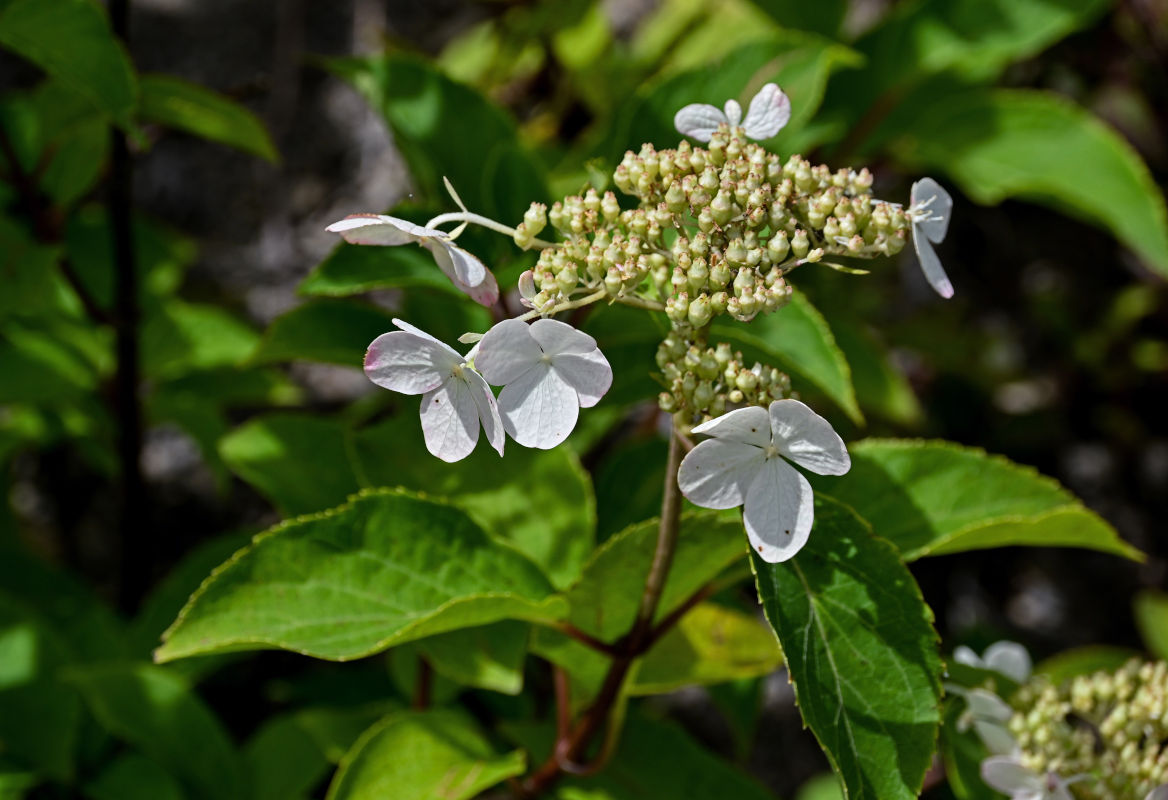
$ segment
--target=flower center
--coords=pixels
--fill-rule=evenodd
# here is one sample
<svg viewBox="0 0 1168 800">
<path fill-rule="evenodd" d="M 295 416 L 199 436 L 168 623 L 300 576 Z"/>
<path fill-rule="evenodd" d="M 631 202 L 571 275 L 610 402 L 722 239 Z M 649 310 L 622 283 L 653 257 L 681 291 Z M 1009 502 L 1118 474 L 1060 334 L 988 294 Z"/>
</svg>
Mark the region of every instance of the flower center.
<svg viewBox="0 0 1168 800">
<path fill-rule="evenodd" d="M 551 365 L 553 361 L 552 356 L 544 352 L 539 359 L 541 363 Z"/>
<path fill-rule="evenodd" d="M 765 458 L 768 460 L 781 456 L 780 452 L 777 447 L 772 444 L 764 448 Z"/>
</svg>

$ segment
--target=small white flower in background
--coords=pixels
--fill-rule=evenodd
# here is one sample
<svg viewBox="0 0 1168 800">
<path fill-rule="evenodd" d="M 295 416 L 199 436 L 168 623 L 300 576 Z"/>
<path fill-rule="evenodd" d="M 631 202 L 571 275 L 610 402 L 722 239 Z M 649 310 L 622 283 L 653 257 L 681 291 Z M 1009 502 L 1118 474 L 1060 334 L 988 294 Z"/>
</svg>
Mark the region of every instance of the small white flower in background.
<svg viewBox="0 0 1168 800">
<path fill-rule="evenodd" d="M 1013 709 L 1003 700 L 995 694 L 984 689 L 965 690 L 948 685 L 949 690 L 962 696 L 968 705 L 957 721 L 957 729 L 963 732 L 972 728 L 991 754 L 998 755 L 1011 755 L 1019 749 L 1017 743 L 1006 726 L 1013 715 Z"/>
<path fill-rule="evenodd" d="M 766 562 L 775 563 L 790 559 L 806 544 L 814 517 L 812 489 L 806 478 L 784 459 L 822 475 L 844 475 L 850 468 L 850 458 L 842 440 L 825 419 L 797 400 L 785 399 L 772 402 L 768 409 L 750 407 L 735 410 L 695 427 L 692 431 L 714 437 L 698 444 L 682 461 L 677 478 L 683 495 L 696 505 L 718 510 L 744 505 L 744 524 L 752 547 Z"/>
<path fill-rule="evenodd" d="M 446 462 L 458 461 L 470 454 L 476 446 L 481 426 L 490 445 L 502 456 L 504 445 L 504 433 L 495 399 L 486 381 L 467 364 L 467 359 L 438 339 L 400 320 L 394 319 L 394 324 L 401 330 L 382 334 L 370 344 L 365 359 L 365 373 L 373 383 L 396 392 L 412 395 L 421 394 L 420 416 L 427 450 Z"/>
<path fill-rule="evenodd" d="M 952 199 L 948 192 L 932 179 L 927 177 L 914 183 L 911 189 L 911 204 L 907 214 L 911 222 L 914 248 L 922 270 L 930 286 L 942 297 L 948 299 L 955 294 L 952 285 L 932 245 L 942 243 L 946 235 L 952 208 Z"/>
<path fill-rule="evenodd" d="M 563 442 L 574 428 L 580 408 L 594 406 L 612 385 L 612 369 L 593 338 L 565 323 L 549 319 L 539 319 L 529 325 L 517 319 L 499 322 L 487 332 L 476 347 L 475 366 L 492 385 L 503 387 L 497 399 L 505 431 L 518 443 L 527 447 L 549 449 Z"/>
<path fill-rule="evenodd" d="M 1028 651 L 1020 644 L 1009 641 L 999 641 L 989 646 L 980 657 L 969 647 L 959 645 L 953 652 L 953 661 L 973 667 L 997 672 L 1020 684 L 1026 682 L 1032 673 L 1032 663 Z"/>
<path fill-rule="evenodd" d="M 1083 779 L 1088 776 L 1076 776 L 1070 779 L 1063 779 L 1054 773 L 1040 775 L 1028 769 L 1014 758 L 1006 756 L 994 756 L 981 761 L 981 776 L 987 785 L 1008 795 L 1011 800 L 1074 800 L 1067 786 L 1075 781 Z"/>
<path fill-rule="evenodd" d="M 495 277 L 478 258 L 454 244 L 449 235 L 442 231 L 417 225 L 409 221 L 385 215 L 369 214 L 355 214 L 328 226 L 327 231 L 340 234 L 350 244 L 393 246 L 415 243 L 430 251 L 442 272 L 462 291 L 483 306 L 493 306 L 498 299 L 498 287 Z"/>
<path fill-rule="evenodd" d="M 734 99 L 727 100 L 723 111 L 710 104 L 691 104 L 684 107 L 675 114 L 674 123 L 677 130 L 684 135 L 706 143 L 721 124 L 726 123 L 733 127 L 741 125 L 749 138 L 760 141 L 773 137 L 788 123 L 791 113 L 790 99 L 773 83 L 768 83 L 753 97 L 744 120 L 740 104 Z"/>
</svg>

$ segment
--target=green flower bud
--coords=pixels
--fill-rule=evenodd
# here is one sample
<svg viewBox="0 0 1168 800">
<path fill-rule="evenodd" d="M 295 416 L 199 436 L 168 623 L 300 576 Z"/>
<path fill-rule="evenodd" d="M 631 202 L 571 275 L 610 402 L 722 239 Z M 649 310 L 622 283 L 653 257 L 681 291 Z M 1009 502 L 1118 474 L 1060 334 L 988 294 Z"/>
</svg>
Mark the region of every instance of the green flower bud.
<svg viewBox="0 0 1168 800">
<path fill-rule="evenodd" d="M 718 258 L 709 270 L 708 280 L 710 285 L 718 288 L 726 286 L 731 280 L 734 274 L 727 264 L 724 258 Z"/>
<path fill-rule="evenodd" d="M 712 212 L 714 220 L 720 225 L 724 225 L 736 215 L 736 209 L 727 192 L 720 190 L 710 204 L 709 208 Z"/>
<path fill-rule="evenodd" d="M 623 277 L 619 269 L 614 266 L 608 270 L 604 278 L 604 286 L 608 294 L 616 296 L 623 287 Z"/>
<path fill-rule="evenodd" d="M 809 250 L 809 242 L 807 234 L 804 230 L 798 228 L 790 242 L 792 252 L 796 258 L 802 259 L 806 256 Z"/>
<path fill-rule="evenodd" d="M 689 202 L 687 195 L 683 188 L 681 181 L 675 179 L 669 186 L 665 194 L 665 203 L 669 210 L 674 213 L 682 213 L 688 208 Z"/>
<path fill-rule="evenodd" d="M 603 196 L 601 203 L 601 212 L 605 220 L 610 223 L 614 221 L 619 217 L 620 211 L 620 207 L 615 195 L 610 191 Z"/>
<path fill-rule="evenodd" d="M 711 296 L 710 303 L 710 309 L 712 314 L 717 315 L 726 313 L 729 296 L 727 292 L 723 291 L 718 291 Z"/>
<path fill-rule="evenodd" d="M 705 286 L 710 273 L 704 258 L 699 257 L 693 261 L 687 272 L 688 286 L 691 292 L 698 292 Z"/>
<path fill-rule="evenodd" d="M 678 412 L 678 406 L 676 400 L 673 395 L 667 392 L 661 392 L 658 396 L 658 404 L 660 409 L 665 413 L 672 414 Z"/>
<path fill-rule="evenodd" d="M 767 244 L 768 253 L 771 259 L 772 263 L 781 263 L 787 256 L 790 249 L 790 245 L 785 231 L 780 230 L 771 236 Z"/>
<path fill-rule="evenodd" d="M 697 220 L 700 231 L 708 234 L 713 232 L 718 226 L 713 213 L 708 205 L 704 208 L 702 208 Z"/>
<path fill-rule="evenodd" d="M 693 394 L 693 404 L 696 409 L 703 409 L 707 408 L 713 400 L 715 395 L 714 389 L 709 381 L 701 381 L 695 388 Z"/>
<path fill-rule="evenodd" d="M 691 325 L 698 328 L 702 327 L 709 323 L 712 317 L 708 295 L 702 294 L 696 297 L 689 305 L 688 310 L 688 318 Z"/>
</svg>

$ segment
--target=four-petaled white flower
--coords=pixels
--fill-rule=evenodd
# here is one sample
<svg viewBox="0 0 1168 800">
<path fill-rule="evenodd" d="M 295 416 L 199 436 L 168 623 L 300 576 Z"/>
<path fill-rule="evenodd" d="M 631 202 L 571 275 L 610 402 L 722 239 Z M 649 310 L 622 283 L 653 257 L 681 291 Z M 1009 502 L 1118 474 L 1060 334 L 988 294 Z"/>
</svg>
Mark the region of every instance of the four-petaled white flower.
<svg viewBox="0 0 1168 800">
<path fill-rule="evenodd" d="M 767 410 L 756 406 L 735 410 L 695 427 L 692 431 L 715 437 L 698 444 L 681 462 L 678 477 L 680 491 L 695 505 L 713 509 L 726 509 L 744 505 L 743 517 L 750 544 L 767 563 L 783 562 L 793 556 L 806 544 L 813 522 L 813 494 L 808 480 L 784 459 L 822 475 L 842 475 L 850 469 L 850 458 L 842 440 L 827 421 L 798 400 L 786 399 L 772 402 Z"/>
<path fill-rule="evenodd" d="M 498 299 L 498 287 L 495 277 L 478 258 L 454 244 L 449 235 L 442 231 L 417 225 L 409 221 L 386 215 L 368 214 L 355 214 L 330 225 L 325 230 L 339 234 L 350 244 L 394 246 L 415 243 L 430 251 L 442 272 L 462 291 L 483 306 L 493 306 Z"/>
<path fill-rule="evenodd" d="M 518 443 L 527 447 L 549 449 L 563 442 L 575 426 L 580 408 L 593 407 L 610 388 L 613 371 L 592 337 L 556 320 L 539 319 L 529 325 L 516 318 L 498 323 L 485 334 L 476 349 L 475 366 L 492 385 L 504 386 L 497 399 L 505 431 Z"/>
<path fill-rule="evenodd" d="M 1005 756 L 993 756 L 982 761 L 980 771 L 983 779 L 987 785 L 1008 795 L 1011 800 L 1075 800 L 1069 790 L 1068 785 L 1087 776 L 1076 776 L 1070 779 L 1064 779 L 1052 772 L 1040 775 L 1022 765 L 1016 758 Z"/>
<path fill-rule="evenodd" d="M 495 399 L 486 381 L 467 364 L 467 360 L 455 350 L 432 336 L 400 320 L 394 319 L 394 324 L 401 330 L 382 334 L 369 345 L 365 360 L 365 372 L 372 382 L 385 388 L 405 394 L 422 394 L 420 414 L 427 450 L 446 462 L 459 461 L 475 449 L 481 427 L 490 445 L 502 455 L 504 446 L 504 433 Z"/>
<path fill-rule="evenodd" d="M 990 645 L 980 657 L 971 649 L 964 645 L 956 647 L 953 653 L 954 661 L 968 666 L 997 672 L 1020 684 L 1025 682 L 1030 676 L 1032 669 L 1032 662 L 1028 652 L 1022 645 L 1009 641 L 999 641 Z"/>
<path fill-rule="evenodd" d="M 952 208 L 952 199 L 948 192 L 931 178 L 926 177 L 912 185 L 910 197 L 911 202 L 907 215 L 911 223 L 914 248 L 921 268 L 930 286 L 942 297 L 948 299 L 955 294 L 952 285 L 932 245 L 942 243 L 946 235 Z"/>
<path fill-rule="evenodd" d="M 734 99 L 727 100 L 723 111 L 710 104 L 691 104 L 684 107 L 675 114 L 674 123 L 677 130 L 684 135 L 706 143 L 721 124 L 726 123 L 733 127 L 740 124 L 749 138 L 760 141 L 774 137 L 788 122 L 791 115 L 790 99 L 773 83 L 766 83 L 751 101 L 744 120 L 740 104 Z"/>
</svg>

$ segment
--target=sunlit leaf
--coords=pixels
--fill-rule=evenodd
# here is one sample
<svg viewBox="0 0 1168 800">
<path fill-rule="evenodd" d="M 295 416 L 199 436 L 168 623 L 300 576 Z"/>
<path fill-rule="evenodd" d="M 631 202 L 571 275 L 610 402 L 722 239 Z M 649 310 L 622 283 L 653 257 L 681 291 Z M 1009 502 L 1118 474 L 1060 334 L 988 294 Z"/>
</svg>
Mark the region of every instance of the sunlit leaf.
<svg viewBox="0 0 1168 800">
<path fill-rule="evenodd" d="M 139 114 L 143 120 L 157 123 L 247 152 L 271 162 L 278 161 L 278 153 L 262 122 L 249 110 L 232 100 L 206 88 L 169 75 L 152 74 L 142 76 L 140 82 L 141 96 Z"/>
</svg>

